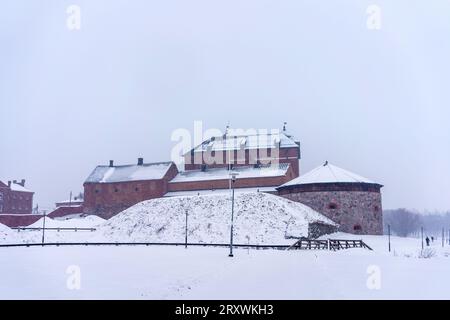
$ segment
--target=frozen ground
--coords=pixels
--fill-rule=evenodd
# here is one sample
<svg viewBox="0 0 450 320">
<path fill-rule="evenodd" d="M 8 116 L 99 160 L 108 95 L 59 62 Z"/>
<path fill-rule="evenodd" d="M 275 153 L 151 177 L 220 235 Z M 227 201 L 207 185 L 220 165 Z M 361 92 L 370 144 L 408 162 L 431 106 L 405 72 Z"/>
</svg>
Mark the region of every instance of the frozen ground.
<svg viewBox="0 0 450 320">
<path fill-rule="evenodd" d="M 155 247 L 60 247 L 0 248 L 0 299 L 22 298 L 27 299 L 97 299 L 282 299 L 450 299 L 450 278 L 447 273 L 450 268 L 450 246 L 440 247 L 440 242 L 433 242 L 434 257 L 420 258 L 420 240 L 392 238 L 393 253 L 387 252 L 387 236 L 359 236 L 375 250 L 351 249 L 338 252 L 318 251 L 289 251 L 236 249 L 234 258 L 228 258 L 228 249 L 195 247 L 190 248 L 161 246 Z M 332 237 L 351 238 L 346 234 L 336 234 Z M 80 279 L 80 289 L 72 285 Z"/>
<path fill-rule="evenodd" d="M 327 251 L 292 251 L 235 249 L 235 257 L 229 258 L 227 248 L 207 247 L 129 246 L 0 247 L 0 299 L 233 299 L 450 299 L 450 245 L 441 246 L 440 239 L 422 252 L 420 239 L 392 237 L 390 253 L 386 236 L 359 236 L 337 233 L 322 238 L 345 239 L 363 239 L 374 251 L 363 249 L 350 249 L 337 252 Z M 46 242 L 139 241 L 184 241 L 182 208 L 190 208 L 190 240 L 208 242 L 228 242 L 227 226 L 216 227 L 220 224 L 226 225 L 226 211 L 216 209 L 226 206 L 226 196 L 212 198 L 198 198 L 195 207 L 183 197 L 141 203 L 127 212 L 107 221 L 94 217 L 81 218 L 64 221 L 47 220 L 48 227 L 97 227 L 97 232 L 46 232 Z M 252 196 L 240 195 L 237 199 L 236 239 L 245 243 L 245 234 L 259 234 L 249 242 L 278 244 L 295 242 L 284 237 L 289 232 L 305 232 L 305 223 L 322 218 L 305 206 L 295 206 L 289 202 L 279 202 L 271 196 Z M 0 243 L 40 243 L 42 232 L 14 231 L 0 224 Z M 211 221 L 217 226 L 207 227 Z M 39 221 L 33 226 L 40 226 L 43 221 Z"/>
</svg>

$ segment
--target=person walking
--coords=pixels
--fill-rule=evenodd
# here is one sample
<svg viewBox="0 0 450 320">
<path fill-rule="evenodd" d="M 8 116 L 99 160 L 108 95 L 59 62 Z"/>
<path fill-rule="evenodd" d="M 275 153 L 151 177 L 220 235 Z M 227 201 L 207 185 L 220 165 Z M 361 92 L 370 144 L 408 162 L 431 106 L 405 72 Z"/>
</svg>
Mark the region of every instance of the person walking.
<svg viewBox="0 0 450 320">
<path fill-rule="evenodd" d="M 427 236 L 425 240 L 426 240 L 426 245 L 429 246 L 430 244 L 430 238 Z"/>
</svg>

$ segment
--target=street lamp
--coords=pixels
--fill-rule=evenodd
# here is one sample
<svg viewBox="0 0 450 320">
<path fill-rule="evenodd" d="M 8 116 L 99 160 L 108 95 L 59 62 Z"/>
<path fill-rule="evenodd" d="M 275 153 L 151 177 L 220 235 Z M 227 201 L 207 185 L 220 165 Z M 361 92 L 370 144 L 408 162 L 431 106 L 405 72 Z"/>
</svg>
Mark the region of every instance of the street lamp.
<svg viewBox="0 0 450 320">
<path fill-rule="evenodd" d="M 43 211 L 43 220 L 42 235 L 42 245 L 44 245 L 45 239 L 45 225 L 46 211 Z"/>
<path fill-rule="evenodd" d="M 233 257 L 233 232 L 234 212 L 234 184 L 236 180 L 236 176 L 239 174 L 236 172 L 231 172 L 230 175 L 230 186 L 232 190 L 232 199 L 231 218 L 230 238 L 230 250 L 229 257 Z"/>
</svg>

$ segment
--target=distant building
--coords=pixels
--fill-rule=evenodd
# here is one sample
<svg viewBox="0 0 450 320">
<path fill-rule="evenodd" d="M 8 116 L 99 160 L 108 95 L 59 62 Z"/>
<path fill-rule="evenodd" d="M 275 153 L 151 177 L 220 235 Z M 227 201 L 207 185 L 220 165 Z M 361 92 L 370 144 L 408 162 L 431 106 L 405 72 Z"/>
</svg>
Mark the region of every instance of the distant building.
<svg viewBox="0 0 450 320">
<path fill-rule="evenodd" d="M 184 155 L 185 171 L 198 170 L 205 170 L 215 168 L 229 168 L 230 166 L 234 168 L 245 166 L 273 165 L 285 163 L 289 165 L 292 171 L 295 176 L 299 176 L 300 142 L 295 140 L 284 128 L 282 132 L 278 131 L 270 133 L 257 133 L 239 134 L 227 133 L 222 136 L 207 139 Z"/>
<path fill-rule="evenodd" d="M 124 210 L 142 201 L 150 199 L 162 197 L 167 191 L 168 182 L 176 176 L 178 172 L 176 165 L 172 162 L 144 163 L 143 158 L 139 158 L 137 164 L 131 165 L 123 165 L 115 166 L 112 160 L 108 166 L 97 166 L 84 183 L 84 198 L 83 211 L 87 214 L 94 214 L 107 219 Z"/>
<path fill-rule="evenodd" d="M 63 207 L 68 207 L 79 206 L 83 205 L 84 201 L 84 197 L 83 193 L 81 193 L 77 196 L 74 196 L 74 197 L 67 200 L 56 202 L 55 205 L 56 208 Z"/>
<path fill-rule="evenodd" d="M 339 230 L 345 232 L 357 234 L 382 234 L 382 204 L 381 191 L 382 185 L 360 176 L 335 166 L 326 162 L 325 164 L 299 177 L 288 182 L 277 188 L 280 196 L 302 203 L 321 213 L 340 225 Z"/>
<path fill-rule="evenodd" d="M 47 214 L 48 217 L 57 219 L 62 218 L 66 219 L 71 218 L 82 215 L 84 212 L 83 203 L 84 205 L 84 195 L 85 194 L 81 193 L 77 196 L 71 197 L 68 200 L 56 202 L 55 204 L 56 208 L 54 210 Z"/>
<path fill-rule="evenodd" d="M 30 214 L 32 213 L 33 199 L 34 192 L 31 191 L 25 188 L 25 181 L 23 178 L 20 182 L 16 181 L 8 181 L 6 184 L 0 181 L 0 214 L 6 214 L 17 215 Z"/>
<path fill-rule="evenodd" d="M 267 192 L 276 193 L 276 187 L 299 176 L 300 143 L 295 140 L 283 127 L 283 131 L 277 131 L 269 133 L 262 133 L 254 132 L 239 134 L 234 134 L 230 131 L 222 136 L 213 137 L 204 141 L 184 155 L 185 160 L 184 171 L 179 173 L 174 179 L 169 182 L 167 196 L 210 192 L 229 189 L 230 170 L 239 174 L 234 188 L 250 190 L 263 190 Z"/>
</svg>

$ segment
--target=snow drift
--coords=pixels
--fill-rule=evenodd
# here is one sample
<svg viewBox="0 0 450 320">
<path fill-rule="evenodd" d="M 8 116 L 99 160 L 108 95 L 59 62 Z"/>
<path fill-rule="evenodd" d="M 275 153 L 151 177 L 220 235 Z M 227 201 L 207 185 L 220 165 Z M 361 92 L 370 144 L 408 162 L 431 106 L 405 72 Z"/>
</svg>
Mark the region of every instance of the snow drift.
<svg viewBox="0 0 450 320">
<path fill-rule="evenodd" d="M 142 202 L 120 213 L 103 224 L 99 228 L 97 236 L 112 241 L 155 242 L 185 242 L 185 231 L 186 211 L 188 216 L 188 242 L 195 243 L 228 243 L 230 235 L 231 203 L 231 197 L 227 194 L 217 194 L 219 195 L 187 196 L 154 199 Z M 305 205 L 266 193 L 242 193 L 235 196 L 234 240 L 235 244 L 285 244 L 293 242 L 292 238 L 307 237 L 310 223 L 318 223 L 335 226 L 334 222 Z"/>
<path fill-rule="evenodd" d="M 14 231 L 8 227 L 2 224 L 0 224 L 0 243 L 5 243 L 3 244 L 9 243 L 13 243 L 17 242 L 17 238 L 16 237 L 13 233 Z"/>
</svg>

